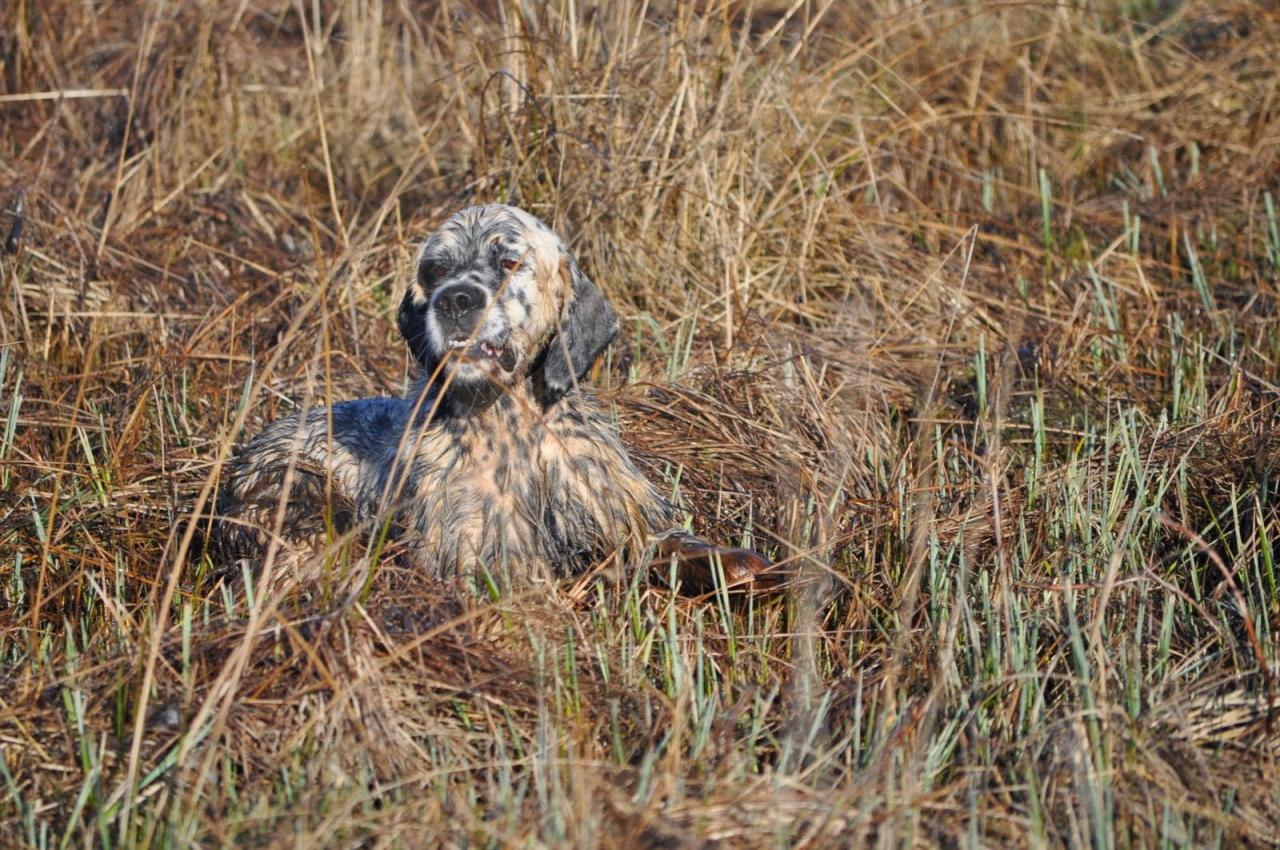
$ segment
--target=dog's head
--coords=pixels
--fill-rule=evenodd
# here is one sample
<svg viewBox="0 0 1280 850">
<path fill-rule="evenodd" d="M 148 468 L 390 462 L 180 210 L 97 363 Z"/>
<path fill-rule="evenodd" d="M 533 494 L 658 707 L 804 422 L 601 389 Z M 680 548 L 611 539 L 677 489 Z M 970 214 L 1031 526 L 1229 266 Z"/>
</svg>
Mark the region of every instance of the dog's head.
<svg viewBox="0 0 1280 850">
<path fill-rule="evenodd" d="M 450 390 L 470 393 L 489 388 L 502 390 L 528 379 L 545 406 L 557 401 L 582 377 L 619 330 L 618 317 L 597 287 L 586 277 L 558 237 L 536 217 L 506 204 L 471 207 L 454 215 L 426 241 L 418 253 L 415 277 L 407 289 L 399 311 L 398 326 L 419 364 Z"/>
</svg>

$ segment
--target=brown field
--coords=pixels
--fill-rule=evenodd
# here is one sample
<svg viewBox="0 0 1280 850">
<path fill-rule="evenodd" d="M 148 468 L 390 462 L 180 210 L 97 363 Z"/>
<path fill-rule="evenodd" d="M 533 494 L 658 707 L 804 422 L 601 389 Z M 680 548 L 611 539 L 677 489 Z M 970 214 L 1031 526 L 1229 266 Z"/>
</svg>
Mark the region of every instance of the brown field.
<svg viewBox="0 0 1280 850">
<path fill-rule="evenodd" d="M 1280 303 L 1280 11 L 1273 2 L 1106 0 L 1052 3 L 773 2 L 254 0 L 216 2 L 5 0 L 0 18 L 0 845 L 46 848 L 232 846 L 1224 847 L 1280 845 Z M 774 597 L 682 596 L 642 574 L 614 584 L 588 577 L 501 594 L 431 583 L 401 563 L 343 546 L 315 579 L 263 589 L 215 577 L 190 532 L 236 442 L 302 403 L 401 392 L 410 368 L 393 319 L 418 241 L 460 206 L 493 199 L 523 205 L 559 230 L 624 317 L 624 331 L 595 376 L 637 458 L 709 538 L 765 550 L 796 573 L 788 594 Z"/>
</svg>

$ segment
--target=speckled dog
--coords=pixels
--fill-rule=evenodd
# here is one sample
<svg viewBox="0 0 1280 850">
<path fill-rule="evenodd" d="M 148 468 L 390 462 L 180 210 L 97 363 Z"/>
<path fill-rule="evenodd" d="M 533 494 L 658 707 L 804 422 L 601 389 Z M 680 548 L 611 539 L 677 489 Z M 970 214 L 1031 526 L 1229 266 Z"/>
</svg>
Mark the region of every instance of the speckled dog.
<svg viewBox="0 0 1280 850">
<path fill-rule="evenodd" d="M 258 435 L 230 462 L 210 546 L 217 559 L 262 558 L 274 534 L 280 537 L 277 556 L 296 566 L 321 548 L 333 533 L 384 520 L 405 543 L 413 560 L 439 577 L 460 573 L 478 565 L 513 578 L 572 573 L 620 551 L 640 556 L 656 538 L 660 549 L 692 562 L 719 555 L 731 580 L 748 579 L 768 562 L 745 550 L 721 550 L 669 530 L 677 524 L 674 509 L 632 464 L 612 423 L 580 381 L 620 328 L 617 315 L 554 233 L 535 217 L 507 205 L 469 207 L 451 218 L 419 250 L 416 272 L 399 309 L 398 326 L 423 371 L 405 397 L 362 399 L 314 409 L 275 422 Z"/>
</svg>

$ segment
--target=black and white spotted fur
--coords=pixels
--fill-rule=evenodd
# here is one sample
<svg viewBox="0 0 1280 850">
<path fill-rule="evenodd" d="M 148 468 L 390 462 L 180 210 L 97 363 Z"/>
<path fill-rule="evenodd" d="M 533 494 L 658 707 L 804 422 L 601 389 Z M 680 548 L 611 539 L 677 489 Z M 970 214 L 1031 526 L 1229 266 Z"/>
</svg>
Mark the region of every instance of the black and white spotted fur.
<svg viewBox="0 0 1280 850">
<path fill-rule="evenodd" d="M 480 568 L 514 577 L 573 573 L 618 551 L 642 552 L 651 536 L 675 525 L 675 510 L 638 471 L 619 440 L 615 425 L 580 380 L 620 329 L 616 313 L 553 232 L 534 216 L 508 205 L 466 208 L 449 219 L 422 247 L 399 311 L 398 326 L 423 372 L 403 397 L 361 399 L 313 409 L 276 421 L 251 440 L 230 463 L 219 498 L 211 548 L 217 560 L 262 559 L 277 537 L 277 556 L 296 566 L 310 560 L 338 533 L 377 534 L 384 524 L 405 541 L 414 561 L 439 577 Z"/>
</svg>

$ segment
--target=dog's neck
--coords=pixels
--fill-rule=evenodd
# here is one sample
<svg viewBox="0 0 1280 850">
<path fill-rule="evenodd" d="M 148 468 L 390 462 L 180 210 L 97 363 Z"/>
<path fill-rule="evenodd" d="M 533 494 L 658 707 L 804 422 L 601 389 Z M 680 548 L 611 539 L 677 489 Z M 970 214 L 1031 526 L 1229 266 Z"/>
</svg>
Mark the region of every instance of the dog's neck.
<svg viewBox="0 0 1280 850">
<path fill-rule="evenodd" d="M 452 384 L 442 387 L 425 376 L 414 381 L 405 399 L 417 406 L 416 420 L 420 425 L 437 424 L 452 430 L 475 429 L 485 430 L 495 428 L 501 420 L 508 423 L 513 415 L 541 416 L 544 411 L 528 381 L 519 382 L 514 387 L 504 387 L 491 383 L 480 383 L 464 385 Z"/>
</svg>

